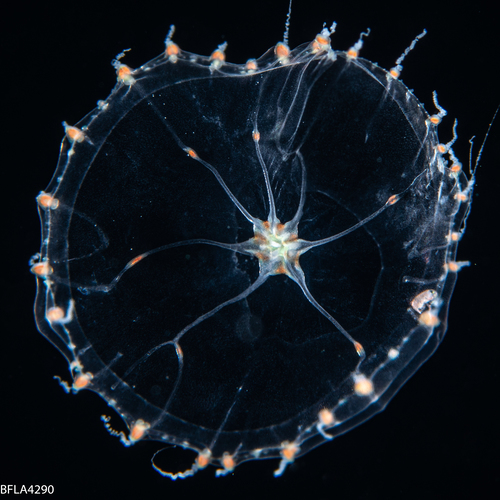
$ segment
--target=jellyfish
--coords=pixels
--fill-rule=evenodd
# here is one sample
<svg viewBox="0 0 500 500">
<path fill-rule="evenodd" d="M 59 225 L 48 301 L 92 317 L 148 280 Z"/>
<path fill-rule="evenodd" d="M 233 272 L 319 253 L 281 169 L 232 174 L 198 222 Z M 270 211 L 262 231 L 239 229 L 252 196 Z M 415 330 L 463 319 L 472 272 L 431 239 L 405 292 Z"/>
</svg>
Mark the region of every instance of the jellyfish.
<svg viewBox="0 0 500 500">
<path fill-rule="evenodd" d="M 213 464 L 219 477 L 232 472 L 238 464 L 249 460 L 278 458 L 277 477 L 298 457 L 360 424 L 383 409 L 401 386 L 435 350 L 445 334 L 448 308 L 458 271 L 468 263 L 456 261 L 456 252 L 470 208 L 475 171 L 466 174 L 452 148 L 457 134 L 447 143 L 439 142 L 437 129 L 446 112 L 433 94 L 434 112 L 430 114 L 399 78 L 405 58 L 425 32 L 417 37 L 389 71 L 359 56 L 369 29 L 347 52 L 331 48 L 335 25 L 323 28 L 313 41 L 291 50 L 286 37 L 262 56 L 239 65 L 226 62 L 224 43 L 207 57 L 186 52 L 175 43 L 173 27 L 167 35 L 164 53 L 135 70 L 124 64 L 125 51 L 113 60 L 118 82 L 108 98 L 74 126 L 64 122 L 65 134 L 57 169 L 48 187 L 37 198 L 42 230 L 41 250 L 30 262 L 38 283 L 35 312 L 38 329 L 68 360 L 72 382 L 61 382 L 67 391 L 91 390 L 100 395 L 123 419 L 129 432 L 115 431 L 107 417 L 104 425 L 127 446 L 145 438 L 195 451 L 192 467 L 182 471 L 165 471 L 152 462 L 160 473 L 173 479 L 188 477 Z"/>
</svg>

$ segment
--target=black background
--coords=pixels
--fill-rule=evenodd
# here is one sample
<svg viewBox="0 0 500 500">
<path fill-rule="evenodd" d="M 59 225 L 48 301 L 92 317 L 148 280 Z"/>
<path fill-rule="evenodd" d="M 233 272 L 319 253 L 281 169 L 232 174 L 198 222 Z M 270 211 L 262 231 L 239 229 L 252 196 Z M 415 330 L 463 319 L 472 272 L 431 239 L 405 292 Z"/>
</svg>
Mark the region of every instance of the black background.
<svg viewBox="0 0 500 500">
<path fill-rule="evenodd" d="M 152 471 L 149 460 L 159 445 L 144 442 L 127 449 L 105 431 L 99 416 L 113 413 L 102 399 L 87 391 L 71 396 L 65 394 L 52 375 L 68 378 L 66 360 L 37 332 L 31 315 L 36 283 L 28 268 L 28 258 L 40 248 L 35 196 L 47 185 L 56 166 L 63 120 L 74 124 L 110 93 L 115 75 L 109 63 L 122 49 L 133 48 L 124 61 L 133 68 L 160 54 L 170 23 L 177 26 L 175 41 L 187 51 L 208 55 L 221 42 L 228 40 L 227 60 L 239 63 L 258 56 L 282 38 L 288 1 L 214 2 L 143 2 L 22 2 L 3 9 L 1 27 L 2 166 L 4 197 L 2 302 L 5 306 L 1 331 L 2 434 L 0 484 L 53 484 L 58 498 L 153 498 L 197 498 L 201 495 L 254 498 L 427 499 L 485 498 L 500 483 L 496 450 L 499 444 L 495 410 L 498 399 L 498 227 L 498 162 L 500 119 L 496 122 L 484 150 L 467 232 L 459 248 L 459 260 L 470 260 L 473 265 L 461 272 L 451 306 L 448 333 L 441 347 L 381 413 L 362 426 L 298 459 L 280 479 L 272 478 L 278 461 L 245 462 L 229 477 L 215 479 L 212 467 L 185 481 L 172 482 Z M 432 90 L 438 90 L 440 102 L 450 113 L 439 129 L 442 141 L 449 141 L 454 116 L 459 120 L 457 154 L 466 165 L 470 138 L 476 134 L 476 152 L 498 104 L 499 47 L 494 3 L 481 0 L 454 6 L 451 2 L 346 2 L 294 0 L 289 43 L 292 47 L 312 39 L 324 23 L 339 22 L 332 42 L 337 49 L 347 50 L 367 27 L 373 29 L 360 55 L 388 68 L 423 27 L 429 32 L 405 61 L 402 79 L 432 113 Z M 175 468 L 177 451 L 164 452 L 165 463 Z M 113 424 L 119 428 L 119 419 L 115 414 Z"/>
</svg>

